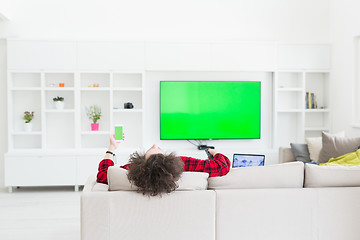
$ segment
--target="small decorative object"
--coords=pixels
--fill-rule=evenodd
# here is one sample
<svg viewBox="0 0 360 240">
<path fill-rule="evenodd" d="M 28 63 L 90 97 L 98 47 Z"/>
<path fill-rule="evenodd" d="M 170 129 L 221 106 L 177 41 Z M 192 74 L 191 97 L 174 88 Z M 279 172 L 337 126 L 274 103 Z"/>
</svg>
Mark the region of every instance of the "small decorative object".
<svg viewBox="0 0 360 240">
<path fill-rule="evenodd" d="M 49 86 L 50 87 L 55 87 L 55 84 L 54 83 L 50 83 Z"/>
<path fill-rule="evenodd" d="M 99 84 L 98 83 L 94 83 L 93 86 L 94 87 L 99 87 Z"/>
<path fill-rule="evenodd" d="M 59 96 L 58 96 L 54 98 L 53 99 L 53 100 L 55 104 L 56 109 L 60 110 L 63 109 L 64 109 L 64 98 Z"/>
<path fill-rule="evenodd" d="M 31 132 L 32 130 L 32 124 L 31 122 L 34 117 L 34 112 L 25 111 L 24 113 L 23 120 L 25 120 L 24 127 L 24 131 L 27 132 Z"/>
<path fill-rule="evenodd" d="M 98 131 L 99 129 L 99 123 L 96 122 L 101 118 L 101 110 L 100 106 L 94 105 L 93 105 L 88 108 L 86 108 L 86 113 L 90 120 L 92 120 L 91 129 L 93 131 Z"/>
<path fill-rule="evenodd" d="M 89 88 L 93 87 L 91 86 L 93 85 L 88 85 Z"/>
<path fill-rule="evenodd" d="M 134 108 L 133 104 L 130 102 L 126 102 L 128 103 L 124 103 L 124 108 L 126 109 L 130 109 Z"/>
<path fill-rule="evenodd" d="M 61 82 L 60 84 L 59 82 L 59 87 L 64 87 L 65 83 Z"/>
</svg>

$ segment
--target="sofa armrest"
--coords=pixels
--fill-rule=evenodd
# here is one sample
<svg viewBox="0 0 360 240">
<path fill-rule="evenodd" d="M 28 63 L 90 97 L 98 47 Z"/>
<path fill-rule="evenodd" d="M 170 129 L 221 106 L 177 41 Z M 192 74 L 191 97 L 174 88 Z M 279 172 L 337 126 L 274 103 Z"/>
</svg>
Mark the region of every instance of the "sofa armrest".
<svg viewBox="0 0 360 240">
<path fill-rule="evenodd" d="M 97 183 L 96 181 L 96 177 L 94 176 L 90 176 L 87 180 L 84 186 L 83 192 L 93 192 L 108 191 L 108 186 L 107 184 Z"/>
<path fill-rule="evenodd" d="M 279 163 L 291 162 L 296 161 L 295 157 L 292 152 L 291 148 L 287 147 L 279 147 Z"/>
</svg>

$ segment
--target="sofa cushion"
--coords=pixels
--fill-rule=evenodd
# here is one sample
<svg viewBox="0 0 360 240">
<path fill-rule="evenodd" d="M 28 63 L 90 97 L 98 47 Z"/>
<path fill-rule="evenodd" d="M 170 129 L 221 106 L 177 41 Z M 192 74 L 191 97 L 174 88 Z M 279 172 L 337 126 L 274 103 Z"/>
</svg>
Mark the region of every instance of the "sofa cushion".
<svg viewBox="0 0 360 240">
<path fill-rule="evenodd" d="M 348 166 L 321 166 L 310 164 L 305 164 L 305 174 L 304 187 L 308 188 L 331 187 L 360 187 L 360 166 L 346 167 Z"/>
<path fill-rule="evenodd" d="M 289 163 L 285 163 L 279 164 L 254 167 L 232 168 L 227 175 L 220 177 L 215 177 L 209 178 L 209 189 L 235 189 L 268 188 L 303 188 L 304 170 L 304 162 L 291 162 Z"/>
<path fill-rule="evenodd" d="M 136 186 L 131 184 L 127 177 L 128 170 L 121 168 L 118 166 L 112 166 L 108 168 L 108 179 L 109 191 L 127 190 L 128 191 L 137 191 L 138 189 Z M 180 179 L 177 182 L 179 186 L 176 190 L 207 190 L 208 180 L 209 174 L 202 172 L 183 172 Z"/>
<path fill-rule="evenodd" d="M 311 162 L 310 156 L 307 144 L 304 144 L 290 143 L 291 147 L 291 149 L 295 157 L 296 161 L 300 161 L 305 163 L 310 162 Z"/>
<path fill-rule="evenodd" d="M 322 137 L 310 137 L 312 138 L 307 138 L 305 139 L 308 146 L 308 148 L 310 155 L 310 159 L 313 161 L 318 162 L 319 158 L 319 155 L 322 148 Z M 344 137 L 345 135 L 344 131 L 332 134 L 333 136 Z"/>
<path fill-rule="evenodd" d="M 322 148 L 320 152 L 319 157 L 318 163 L 323 163 L 328 162 L 330 158 L 336 158 L 347 153 L 354 152 L 357 150 L 360 145 L 360 139 L 359 137 L 355 138 L 333 136 L 323 132 L 322 135 Z"/>
</svg>

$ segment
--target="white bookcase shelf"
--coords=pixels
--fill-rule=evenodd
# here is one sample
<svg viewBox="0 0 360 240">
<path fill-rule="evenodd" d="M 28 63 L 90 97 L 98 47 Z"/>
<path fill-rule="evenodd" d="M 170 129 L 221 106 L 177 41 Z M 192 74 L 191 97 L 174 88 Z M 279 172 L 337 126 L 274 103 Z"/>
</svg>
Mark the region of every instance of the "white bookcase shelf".
<svg viewBox="0 0 360 240">
<path fill-rule="evenodd" d="M 322 70 L 300 71 L 298 70 L 293 72 L 289 71 L 279 71 L 274 73 L 274 113 L 273 111 L 274 125 L 273 144 L 275 148 L 281 146 L 288 146 L 290 142 L 295 142 L 299 143 L 304 142 L 306 137 L 321 136 L 321 132 L 330 130 L 330 111 L 329 107 L 330 103 L 329 92 L 329 73 Z M 316 94 L 317 104 L 317 109 L 307 109 L 305 97 L 307 91 Z"/>
<path fill-rule="evenodd" d="M 129 137 L 123 147 L 133 148 L 137 149 L 142 148 L 143 110 L 143 72 L 126 73 L 116 72 L 53 71 L 49 72 L 43 71 L 15 71 L 9 70 L 8 80 L 9 110 L 9 152 L 30 149 L 45 151 L 56 149 L 73 149 L 106 148 L 109 141 L 109 136 L 113 131 L 114 124 L 123 124 L 125 131 Z M 101 107 L 102 115 L 99 121 L 99 131 L 91 131 L 91 123 L 86 114 L 86 108 L 95 105 Z M 22 118 L 25 111 L 34 111 L 35 116 L 32 122 L 32 131 L 26 133 L 23 129 L 24 122 Z M 64 109 L 56 109 L 53 99 L 58 96 L 64 97 Z M 130 102 L 134 105 L 134 109 L 124 109 L 124 103 Z"/>
</svg>

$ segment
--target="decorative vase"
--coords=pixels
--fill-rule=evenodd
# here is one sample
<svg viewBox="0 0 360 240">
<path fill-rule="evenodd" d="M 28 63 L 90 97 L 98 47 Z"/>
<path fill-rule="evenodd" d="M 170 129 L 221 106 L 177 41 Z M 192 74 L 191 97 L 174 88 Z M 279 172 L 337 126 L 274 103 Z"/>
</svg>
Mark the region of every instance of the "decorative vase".
<svg viewBox="0 0 360 240">
<path fill-rule="evenodd" d="M 60 110 L 63 109 L 64 109 L 64 101 L 55 101 L 55 105 L 56 109 Z"/>
<path fill-rule="evenodd" d="M 30 122 L 28 123 L 24 123 L 24 131 L 27 132 L 31 132 L 32 130 L 32 123 Z"/>
<path fill-rule="evenodd" d="M 99 123 L 92 123 L 91 126 L 91 131 L 98 131 L 99 129 Z"/>
</svg>

